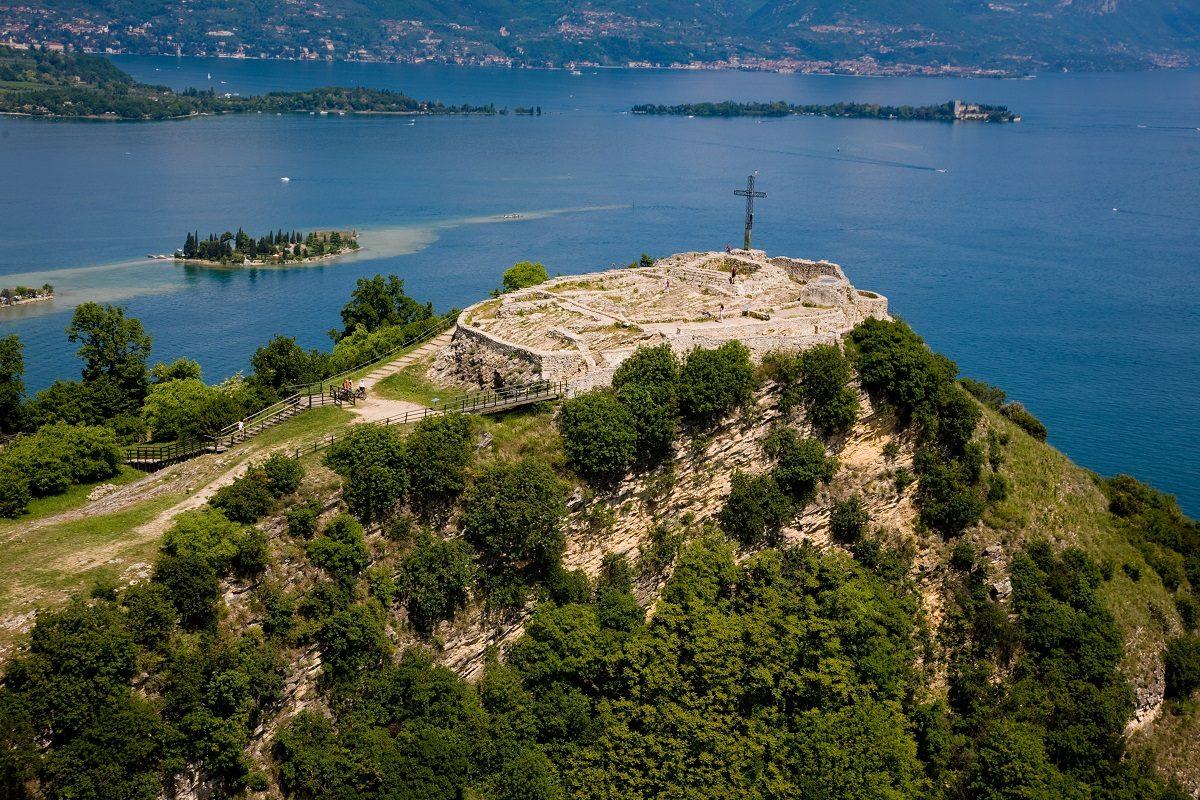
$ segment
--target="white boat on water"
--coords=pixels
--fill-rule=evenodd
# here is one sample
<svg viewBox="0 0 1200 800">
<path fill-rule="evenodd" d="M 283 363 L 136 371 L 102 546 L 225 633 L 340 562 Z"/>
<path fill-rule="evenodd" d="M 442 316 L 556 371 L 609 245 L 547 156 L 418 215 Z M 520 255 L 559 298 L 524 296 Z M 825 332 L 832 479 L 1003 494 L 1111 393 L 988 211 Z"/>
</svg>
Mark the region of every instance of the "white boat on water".
<svg viewBox="0 0 1200 800">
<path fill-rule="evenodd" d="M 280 181 L 286 183 L 290 182 L 290 177 L 286 176 L 280 177 Z"/>
</svg>

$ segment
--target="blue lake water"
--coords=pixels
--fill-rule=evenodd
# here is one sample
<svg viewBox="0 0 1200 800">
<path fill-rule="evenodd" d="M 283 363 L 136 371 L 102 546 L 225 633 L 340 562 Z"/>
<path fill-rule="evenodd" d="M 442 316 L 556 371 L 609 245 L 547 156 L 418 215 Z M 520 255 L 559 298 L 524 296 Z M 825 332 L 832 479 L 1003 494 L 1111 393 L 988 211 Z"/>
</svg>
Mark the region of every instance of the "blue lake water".
<svg viewBox="0 0 1200 800">
<path fill-rule="evenodd" d="M 1200 410 L 1200 88 L 1200 72 L 1039 76 L 1036 80 L 876 79 L 736 73 L 607 70 L 584 74 L 411 66 L 121 57 L 116 62 L 143 81 L 247 93 L 328 85 L 367 85 L 453 102 L 543 106 L 543 117 L 443 118 L 249 116 L 152 123 L 88 123 L 0 119 L 0 285 L 52 282 L 61 294 L 55 302 L 0 312 L 0 336 L 16 331 L 25 341 L 30 388 L 79 373 L 63 331 L 74 304 L 89 298 L 124 303 L 154 334 L 156 359 L 195 356 L 211 381 L 246 368 L 250 352 L 276 332 L 322 348 L 357 277 L 381 272 L 402 275 L 411 294 L 446 309 L 484 297 L 510 263 L 531 257 L 564 274 L 587 271 L 652 255 L 740 242 L 742 206 L 732 192 L 756 168 L 768 197 L 758 205 L 754 243 L 772 253 L 836 260 L 857 285 L 888 295 L 893 309 L 971 376 L 999 384 L 1048 423 L 1052 443 L 1101 474 L 1125 470 L 1176 494 L 1189 512 L 1200 513 Z M 623 113 L 632 103 L 719 100 L 942 102 L 953 97 L 1007 104 L 1025 117 L 1017 126 L 802 118 L 758 121 L 636 117 Z M 144 258 L 180 247 L 186 230 L 234 230 L 240 225 L 257 235 L 274 228 L 353 227 L 362 231 L 365 252 L 346 260 L 296 269 L 228 271 L 185 268 Z"/>
</svg>

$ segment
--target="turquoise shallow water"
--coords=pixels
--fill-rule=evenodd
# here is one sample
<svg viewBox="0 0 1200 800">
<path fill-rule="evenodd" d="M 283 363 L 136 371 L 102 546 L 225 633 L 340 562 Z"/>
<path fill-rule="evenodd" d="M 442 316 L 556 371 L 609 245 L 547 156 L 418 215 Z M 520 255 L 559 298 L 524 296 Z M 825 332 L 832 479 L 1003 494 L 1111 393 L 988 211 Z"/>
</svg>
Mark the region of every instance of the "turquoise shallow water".
<svg viewBox="0 0 1200 800">
<path fill-rule="evenodd" d="M 144 81 L 248 93 L 331 84 L 389 87 L 444 101 L 544 106 L 542 118 L 426 119 L 252 116 L 141 124 L 0 120 L 0 284 L 54 282 L 59 300 L 0 313 L 0 334 L 17 332 L 26 340 L 29 382 L 34 389 L 79 371 L 63 332 L 73 304 L 86 298 L 123 302 L 155 335 L 155 357 L 197 356 L 211 380 L 245 368 L 251 351 L 277 331 L 320 347 L 358 276 L 395 271 L 413 294 L 444 308 L 473 302 L 497 284 L 502 268 L 523 257 L 541 260 L 558 273 L 582 272 L 632 260 L 639 254 L 719 247 L 740 240 L 741 206 L 731 193 L 756 168 L 768 197 L 758 208 L 755 243 L 771 252 L 837 261 L 856 284 L 889 295 L 892 307 L 969 375 L 999 384 L 1048 422 L 1053 444 L 1100 473 L 1128 471 L 1178 495 L 1190 513 L 1200 513 L 1199 413 L 1194 402 L 1200 387 L 1200 72 L 1040 76 L 1035 80 L 865 79 L 737 73 L 602 71 L 592 74 L 402 66 L 122 57 L 117 62 Z M 633 103 L 716 99 L 857 100 L 919 104 L 955 97 L 1007 104 L 1026 117 L 1019 125 L 957 125 L 806 118 L 762 121 L 643 118 L 620 113 Z M 292 270 L 225 271 L 184 268 L 143 258 L 179 246 L 187 229 L 220 230 L 242 225 L 256 234 L 270 228 L 357 227 L 367 249 L 351 259 Z"/>
</svg>

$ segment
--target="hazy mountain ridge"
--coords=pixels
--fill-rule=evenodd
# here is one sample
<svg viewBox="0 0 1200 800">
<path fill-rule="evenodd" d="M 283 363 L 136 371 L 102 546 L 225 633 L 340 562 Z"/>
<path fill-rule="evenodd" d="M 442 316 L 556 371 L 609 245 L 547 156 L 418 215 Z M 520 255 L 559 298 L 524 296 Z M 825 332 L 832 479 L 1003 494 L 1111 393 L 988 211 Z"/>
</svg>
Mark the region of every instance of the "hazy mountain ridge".
<svg viewBox="0 0 1200 800">
<path fill-rule="evenodd" d="M 898 66 L 1019 73 L 1051 69 L 1128 69 L 1195 64 L 1200 56 L 1200 6 L 1181 0 L 1157 0 L 1139 6 L 1115 0 L 992 0 L 836 3 L 825 0 L 713 0 L 700 4 L 601 0 L 585 3 L 458 0 L 436 4 L 421 0 L 342 0 L 290 3 L 273 0 L 233 6 L 208 0 L 119 3 L 110 1 L 42 0 L 32 5 L 10 8 L 0 36 L 18 42 L 53 42 L 103 51 L 313 58 L 348 58 L 542 66 L 559 66 L 575 62 L 606 65 L 694 63 L 863 72 L 894 70 Z"/>
</svg>

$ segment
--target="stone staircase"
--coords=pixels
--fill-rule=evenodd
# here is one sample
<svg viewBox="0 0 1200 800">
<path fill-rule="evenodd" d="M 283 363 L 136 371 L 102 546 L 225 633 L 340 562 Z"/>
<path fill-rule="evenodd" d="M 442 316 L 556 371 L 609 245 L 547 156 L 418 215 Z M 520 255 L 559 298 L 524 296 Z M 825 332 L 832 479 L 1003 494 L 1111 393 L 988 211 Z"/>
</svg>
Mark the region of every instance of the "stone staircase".
<svg viewBox="0 0 1200 800">
<path fill-rule="evenodd" d="M 453 337 L 455 326 L 429 340 L 414 350 L 376 368 L 362 378 L 367 389 L 371 388 L 381 380 L 403 369 L 417 360 L 449 345 Z"/>
</svg>

